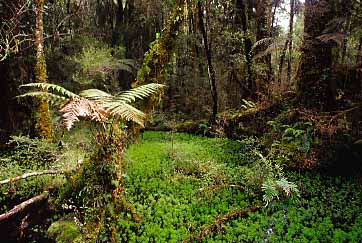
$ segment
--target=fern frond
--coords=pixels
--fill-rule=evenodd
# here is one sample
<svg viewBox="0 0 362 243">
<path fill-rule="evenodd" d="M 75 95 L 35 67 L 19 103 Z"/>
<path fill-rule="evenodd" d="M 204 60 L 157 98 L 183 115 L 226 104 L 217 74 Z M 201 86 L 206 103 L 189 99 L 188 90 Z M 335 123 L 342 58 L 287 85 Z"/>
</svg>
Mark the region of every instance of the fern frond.
<svg viewBox="0 0 362 243">
<path fill-rule="evenodd" d="M 273 202 L 274 198 L 279 198 L 278 195 L 279 194 L 274 182 L 275 181 L 269 180 L 262 184 L 262 190 L 264 194 L 263 197 L 263 201 L 267 202 L 266 203 L 266 207 L 272 200 Z"/>
<path fill-rule="evenodd" d="M 55 84 L 45 83 L 28 83 L 30 84 L 25 84 L 20 86 L 20 87 L 24 87 L 37 88 L 42 90 L 43 91 L 52 91 L 57 93 L 60 95 L 62 95 L 67 98 L 74 98 L 79 97 L 79 96 L 64 88 L 60 86 Z"/>
<path fill-rule="evenodd" d="M 275 41 L 275 38 L 271 37 L 266 37 L 268 38 L 264 38 L 256 42 L 255 43 L 252 47 L 251 50 L 252 53 L 257 47 L 261 46 L 265 46 Z"/>
<path fill-rule="evenodd" d="M 104 104 L 104 108 L 113 116 L 118 117 L 127 121 L 132 121 L 138 124 L 143 127 L 144 125 L 144 120 L 146 116 L 143 112 L 128 104 L 123 102 L 115 102 L 111 101 Z"/>
<path fill-rule="evenodd" d="M 333 41 L 338 44 L 338 46 L 342 47 L 343 46 L 346 35 L 342 33 L 326 33 L 328 34 L 324 34 L 317 37 L 320 41 L 325 42 Z"/>
<path fill-rule="evenodd" d="M 135 101 L 137 99 L 143 99 L 157 92 L 165 86 L 161 84 L 152 83 L 150 84 L 143 85 L 133 89 L 126 91 L 123 92 L 115 96 L 113 96 L 106 92 L 97 89 L 93 89 L 85 90 L 80 93 L 80 95 L 88 99 L 93 100 L 100 103 L 111 102 L 120 102 L 120 106 L 124 103 L 131 103 Z"/>
<path fill-rule="evenodd" d="M 263 57 L 267 55 L 272 53 L 273 51 L 277 50 L 283 46 L 283 44 L 277 40 L 268 45 L 266 49 L 259 52 L 255 54 L 254 59 L 258 59 Z"/>
<path fill-rule="evenodd" d="M 100 102 L 107 101 L 111 101 L 113 97 L 112 95 L 104 91 L 96 89 L 90 89 L 82 91 L 81 90 L 80 96 L 84 97 L 88 99 Z"/>
<path fill-rule="evenodd" d="M 157 92 L 166 86 L 164 85 L 155 83 L 151 83 L 149 84 L 143 85 L 133 89 L 126 91 L 123 92 L 115 96 L 114 99 L 118 101 L 122 101 L 126 103 L 130 103 L 135 101 L 138 97 L 138 99 L 143 99 Z"/>
<path fill-rule="evenodd" d="M 35 91 L 33 92 L 28 92 L 24 94 L 15 97 L 18 98 L 35 97 L 39 97 L 44 98 L 53 103 L 57 103 L 64 102 L 68 99 L 62 96 L 46 92 L 42 91 Z"/>
<path fill-rule="evenodd" d="M 106 122 L 107 120 L 107 112 L 100 106 L 96 103 L 87 99 L 83 98 L 76 98 L 72 99 L 59 111 L 63 113 L 63 116 L 66 129 L 69 130 L 71 129 L 75 122 L 79 121 L 79 118 L 82 117 L 95 121 L 96 121 L 102 124 Z"/>
</svg>

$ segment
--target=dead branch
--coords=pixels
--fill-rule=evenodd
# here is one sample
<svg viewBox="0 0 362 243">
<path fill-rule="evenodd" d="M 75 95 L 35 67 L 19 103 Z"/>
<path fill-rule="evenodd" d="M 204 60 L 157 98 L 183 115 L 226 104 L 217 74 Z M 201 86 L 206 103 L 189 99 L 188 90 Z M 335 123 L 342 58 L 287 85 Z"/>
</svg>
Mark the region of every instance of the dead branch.
<svg viewBox="0 0 362 243">
<path fill-rule="evenodd" d="M 12 208 L 11 210 L 5 213 L 0 215 L 0 222 L 9 218 L 16 214 L 17 214 L 23 211 L 29 206 L 33 204 L 44 200 L 48 198 L 49 193 L 46 191 L 43 192 L 43 193 L 39 195 L 21 203 Z"/>
<path fill-rule="evenodd" d="M 248 217 L 249 213 L 254 212 L 255 212 L 261 208 L 260 206 L 253 206 L 248 208 L 242 209 L 236 209 L 229 212 L 221 216 L 218 216 L 212 224 L 207 226 L 203 227 L 199 233 L 191 235 L 188 239 L 182 242 L 183 243 L 188 243 L 200 241 L 207 235 L 211 233 L 218 232 L 222 231 L 222 226 L 229 221 L 232 220 L 239 218 L 244 218 Z"/>
<path fill-rule="evenodd" d="M 66 171 L 58 170 L 48 170 L 44 171 L 39 171 L 27 173 L 24 174 L 16 177 L 7 179 L 0 181 L 0 185 L 1 185 L 13 182 L 20 180 L 22 180 L 31 177 L 36 177 L 45 175 L 58 174 L 62 174 L 66 173 Z"/>
</svg>

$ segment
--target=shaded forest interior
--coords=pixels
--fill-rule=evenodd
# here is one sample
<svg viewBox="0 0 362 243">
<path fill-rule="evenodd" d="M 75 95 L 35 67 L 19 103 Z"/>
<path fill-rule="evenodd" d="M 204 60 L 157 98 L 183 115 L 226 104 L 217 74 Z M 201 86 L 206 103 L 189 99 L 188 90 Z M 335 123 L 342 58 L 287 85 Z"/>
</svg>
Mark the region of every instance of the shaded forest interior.
<svg viewBox="0 0 362 243">
<path fill-rule="evenodd" d="M 0 192 L 0 229 L 4 242 L 257 242 L 265 240 L 272 242 L 306 242 L 331 239 L 327 242 L 360 242 L 362 218 L 349 215 L 360 211 L 351 205 L 343 215 L 326 206 L 327 183 L 331 183 L 335 202 L 340 208 L 338 188 L 347 193 L 343 199 L 357 204 L 361 187 L 362 157 L 362 0 L 165 0 L 0 0 Z M 299 235 L 292 230 L 299 225 L 297 208 L 314 207 L 317 199 L 322 198 L 324 210 L 317 213 L 329 231 L 325 235 L 304 229 Z M 166 208 L 171 207 L 168 200 L 175 200 L 177 210 L 172 212 L 185 221 L 168 221 L 156 210 L 159 203 L 163 214 L 168 215 Z M 282 221 L 289 214 L 292 219 L 278 227 L 261 216 L 269 215 Z M 260 232 L 245 236 L 257 224 L 264 226 Z M 200 153 L 192 150 L 192 146 L 200 149 Z M 181 215 L 183 206 L 188 215 Z M 49 215 L 46 221 L 38 216 Z M 153 163 L 146 161 L 149 154 Z"/>
</svg>

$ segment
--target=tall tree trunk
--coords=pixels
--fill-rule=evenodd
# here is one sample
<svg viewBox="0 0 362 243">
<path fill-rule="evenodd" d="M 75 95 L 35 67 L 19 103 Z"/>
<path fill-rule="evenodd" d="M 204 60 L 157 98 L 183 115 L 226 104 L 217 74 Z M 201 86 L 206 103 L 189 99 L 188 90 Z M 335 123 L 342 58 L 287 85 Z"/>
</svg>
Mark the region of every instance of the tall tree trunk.
<svg viewBox="0 0 362 243">
<path fill-rule="evenodd" d="M 297 0 L 290 0 L 290 9 L 289 28 L 288 34 L 289 46 L 289 52 L 288 50 L 289 55 L 288 59 L 287 76 L 287 81 L 289 85 L 291 83 L 292 59 L 293 44 L 293 40 L 294 28 L 293 29 L 294 23 L 294 19 L 295 5 L 295 1 Z"/>
<path fill-rule="evenodd" d="M 332 61 L 332 44 L 326 42 L 322 42 L 318 37 L 323 34 L 326 27 L 330 20 L 334 18 L 334 13 L 332 4 L 333 0 L 305 0 L 305 7 L 304 30 L 304 36 L 300 66 L 299 70 L 298 89 L 298 96 L 303 105 L 310 108 L 315 108 L 322 111 L 325 111 L 333 108 L 334 102 L 334 95 L 330 88 L 330 81 Z"/>
<path fill-rule="evenodd" d="M 256 13 L 256 40 L 258 41 L 270 37 L 271 29 L 271 22 L 272 0 L 257 0 Z M 259 72 L 256 77 L 257 91 L 265 94 L 268 83 L 272 79 L 271 60 L 271 55 L 267 54 L 260 59 L 259 64 L 263 65 L 266 69 L 265 73 Z M 257 47 L 255 52 L 258 53 L 265 51 L 267 47 L 264 45 L 260 45 Z"/>
<path fill-rule="evenodd" d="M 212 99 L 212 115 L 210 118 L 210 123 L 214 123 L 216 121 L 216 117 L 218 109 L 217 89 L 216 84 L 216 76 L 215 71 L 212 64 L 212 56 L 211 49 L 208 43 L 208 41 L 206 29 L 204 23 L 204 16 L 202 6 L 200 1 L 198 1 L 198 14 L 201 33 L 203 38 L 205 53 L 207 61 L 208 69 L 208 76 L 210 84 L 211 95 Z"/>
<path fill-rule="evenodd" d="M 362 63 L 362 36 L 359 40 L 359 44 L 358 48 L 357 53 L 356 63 L 358 64 Z"/>
<path fill-rule="evenodd" d="M 288 85 L 290 83 L 291 75 L 291 64 L 292 58 L 293 38 L 293 32 L 294 16 L 295 0 L 290 0 L 290 11 L 289 24 L 289 28 L 286 42 L 282 51 L 281 57 L 280 59 L 279 68 L 278 83 L 281 84 L 282 82 L 282 78 L 284 63 L 286 52 L 289 47 L 288 53 L 289 52 L 288 62 L 287 73 L 287 81 Z"/>
<path fill-rule="evenodd" d="M 249 17 L 250 19 L 247 3 L 246 4 L 244 0 L 237 0 L 236 3 L 236 14 L 235 19 L 237 27 L 239 27 L 239 24 L 243 32 L 244 38 L 243 37 L 244 44 L 244 48 L 246 63 L 246 78 L 248 91 L 252 94 L 255 88 L 254 75 L 252 63 L 251 48 L 252 50 L 253 43 L 251 37 L 251 35 L 249 29 Z"/>
<path fill-rule="evenodd" d="M 271 26 L 270 37 L 272 37 L 274 28 L 276 12 L 277 8 L 279 5 L 281 0 L 275 0 L 274 2 L 274 6 L 271 18 Z"/>
<path fill-rule="evenodd" d="M 278 79 L 277 81 L 280 86 L 282 85 L 282 79 L 284 63 L 286 52 L 288 48 L 289 44 L 289 40 L 290 41 L 287 37 L 287 40 L 286 40 L 280 56 L 279 67 Z"/>
<path fill-rule="evenodd" d="M 44 51 L 43 26 L 43 18 L 44 4 L 44 0 L 35 0 L 36 10 L 36 20 L 35 39 L 36 57 L 35 74 L 36 82 L 41 83 L 46 83 L 47 81 L 46 65 Z M 35 126 L 36 136 L 49 140 L 51 139 L 51 119 L 48 102 L 44 99 L 40 98 L 36 101 L 35 114 Z"/>
</svg>

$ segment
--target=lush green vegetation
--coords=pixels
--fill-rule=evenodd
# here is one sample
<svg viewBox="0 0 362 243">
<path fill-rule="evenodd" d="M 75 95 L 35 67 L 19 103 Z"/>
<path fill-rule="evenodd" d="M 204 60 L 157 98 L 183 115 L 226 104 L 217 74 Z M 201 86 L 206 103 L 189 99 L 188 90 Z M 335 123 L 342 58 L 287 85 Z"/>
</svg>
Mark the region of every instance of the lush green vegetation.
<svg viewBox="0 0 362 243">
<path fill-rule="evenodd" d="M 218 1 L 196 0 L 0 0 L 0 242 L 110 242 L 361 242 L 362 109 L 362 0 L 226 0 Z"/>
<path fill-rule="evenodd" d="M 129 220 L 131 215 L 123 214 L 124 219 L 117 223 L 121 233 L 120 237 L 122 242 L 176 242 L 184 240 L 191 234 L 197 233 L 204 226 L 213 223 L 218 216 L 238 208 L 245 208 L 261 201 L 260 196 L 242 191 L 229 185 L 245 185 L 244 180 L 248 176 L 242 168 L 258 158 L 251 158 L 247 156 L 254 147 L 255 141 L 249 138 L 240 142 L 217 138 L 209 138 L 190 135 L 155 132 L 145 132 L 141 143 L 130 147 L 127 153 L 127 171 L 124 182 L 128 197 L 143 218 L 141 223 L 135 223 Z M 270 242 L 359 242 L 362 236 L 362 210 L 359 206 L 362 202 L 361 183 L 349 178 L 331 177 L 314 173 L 303 173 L 289 172 L 287 177 L 296 183 L 300 189 L 301 195 L 297 200 L 287 199 L 272 203 L 258 212 L 250 214 L 249 218 L 233 220 L 224 225 L 220 232 L 216 232 L 206 236 L 203 242 L 261 242 L 266 240 Z"/>
</svg>

